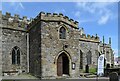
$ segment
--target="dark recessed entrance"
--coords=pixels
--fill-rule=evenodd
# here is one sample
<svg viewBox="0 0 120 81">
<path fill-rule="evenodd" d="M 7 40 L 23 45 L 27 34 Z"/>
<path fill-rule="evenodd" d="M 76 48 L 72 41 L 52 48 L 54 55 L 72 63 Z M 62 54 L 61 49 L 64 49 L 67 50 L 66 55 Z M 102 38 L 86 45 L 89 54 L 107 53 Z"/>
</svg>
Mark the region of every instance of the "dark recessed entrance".
<svg viewBox="0 0 120 81">
<path fill-rule="evenodd" d="M 61 53 L 63 54 L 60 54 L 57 60 L 57 75 L 59 76 L 63 76 L 61 75 L 65 74 L 69 75 L 69 61 L 68 57 L 65 53 Z"/>
</svg>

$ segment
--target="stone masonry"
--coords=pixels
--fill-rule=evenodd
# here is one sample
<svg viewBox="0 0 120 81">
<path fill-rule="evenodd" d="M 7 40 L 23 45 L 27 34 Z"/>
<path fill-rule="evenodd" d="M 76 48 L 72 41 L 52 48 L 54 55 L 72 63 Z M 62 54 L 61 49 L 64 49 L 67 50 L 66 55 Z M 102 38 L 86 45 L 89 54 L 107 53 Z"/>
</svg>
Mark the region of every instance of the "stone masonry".
<svg viewBox="0 0 120 81">
<path fill-rule="evenodd" d="M 26 17 L 25 17 L 22 19 L 19 18 L 19 15 L 15 14 L 14 18 L 12 15 L 11 17 L 11 14 L 7 12 L 6 15 L 2 15 L 2 26 L 0 28 L 2 28 L 2 71 L 3 73 L 9 71 L 27 72 L 27 67 L 28 69 L 27 64 L 27 33 L 25 28 L 23 27 L 27 26 L 28 22 L 26 19 Z M 12 49 L 16 46 L 20 48 L 20 65 L 15 65 L 13 64 L 12 66 Z"/>
<path fill-rule="evenodd" d="M 86 35 L 83 28 L 80 29 L 78 26 L 78 22 L 73 20 L 74 19 L 69 19 L 69 17 L 65 16 L 61 13 L 57 14 L 58 13 L 52 13 L 54 14 L 48 13 L 40 12 L 32 21 L 27 19 L 26 15 L 22 18 L 19 17 L 19 15 L 11 16 L 11 14 L 7 12 L 4 16 L 0 13 L 2 16 L 0 20 L 2 20 L 2 24 L 0 24 L 0 28 L 2 29 L 2 39 L 0 35 L 0 37 L 2 41 L 2 52 L 0 52 L 0 54 L 2 53 L 2 64 L 2 71 L 3 73 L 7 71 L 17 71 L 21 73 L 29 73 L 42 79 L 52 79 L 65 77 L 68 78 L 75 78 L 79 77 L 81 70 L 85 70 L 85 66 L 88 64 L 91 68 L 96 68 L 97 64 L 97 59 L 99 55 L 103 53 L 103 44 L 104 43 L 100 42 L 98 35 L 94 36 Z M 113 58 L 113 51 L 111 47 L 111 43 L 107 44 L 104 44 L 104 48 L 106 63 L 113 64 L 114 64 Z M 16 46 L 20 48 L 20 65 L 16 65 L 12 64 L 12 49 Z M 64 27 L 66 35 L 65 39 L 60 39 L 60 28 Z M 61 55 L 62 56 L 62 60 L 60 60 Z M 59 60 L 60 62 L 62 64 L 59 64 Z M 61 66 L 62 70 L 60 68 Z"/>
<path fill-rule="evenodd" d="M 69 74 L 71 75 L 69 77 L 75 78 L 74 77 L 79 77 L 79 73 L 80 73 L 80 59 L 84 59 L 82 61 L 83 62 L 83 68 L 82 69 L 85 69 L 85 65 L 87 65 L 87 58 L 86 57 L 89 56 L 89 51 L 91 53 L 91 60 L 92 60 L 91 64 L 89 65 L 90 67 L 96 67 L 97 64 L 97 59 L 99 55 L 101 54 L 101 51 L 100 50 L 103 50 L 101 49 L 102 47 L 99 38 L 97 35 L 96 36 L 90 36 L 90 35 L 88 35 L 86 36 L 86 34 L 84 34 L 84 32 L 82 31 L 82 29 L 80 31 L 78 27 L 78 22 L 77 21 L 73 21 L 73 19 L 69 19 L 67 16 L 63 16 L 63 14 L 60 13 L 60 14 L 53 13 L 52 15 L 51 13 L 44 13 L 44 12 L 42 12 L 28 25 L 28 32 L 31 32 L 29 34 L 31 36 L 30 41 L 36 41 L 36 42 L 32 42 L 32 45 L 34 44 L 34 46 L 31 46 L 31 44 L 30 44 L 30 47 L 33 47 L 30 50 L 37 45 L 37 47 L 39 47 L 40 48 L 40 50 L 39 49 L 37 51 L 33 49 L 32 52 L 30 52 L 30 56 L 32 55 L 32 58 L 35 57 L 35 58 L 38 58 L 38 57 L 36 57 L 38 55 L 39 56 L 40 53 L 40 57 L 42 57 L 40 58 L 41 61 L 40 63 L 41 63 L 41 78 L 57 78 L 58 76 L 57 76 L 57 59 L 62 52 L 67 52 L 69 54 L 69 57 L 68 57 L 70 62 L 68 69 L 69 68 Z M 59 30 L 61 27 L 65 27 L 65 29 L 68 30 L 66 31 L 66 39 L 59 39 Z M 106 50 L 109 50 L 109 54 L 108 55 L 110 55 L 109 57 L 109 60 L 108 61 L 111 61 L 111 55 L 112 55 L 111 47 L 109 46 L 110 49 L 108 49 L 106 48 Z M 76 67 L 75 70 L 74 70 L 71 68 L 72 67 L 72 63 L 75 63 L 76 64 Z M 37 70 L 31 70 L 34 71 L 35 74 L 38 74 L 38 73 L 36 73 Z M 82 58 L 80 58 L 81 52 L 83 56 L 82 56 Z M 32 61 L 33 61 L 33 59 L 30 59 L 32 64 L 33 64 Z M 37 52 L 39 50 L 39 53 L 36 55 Z M 36 53 L 34 53 L 34 55 L 33 54 L 32 52 L 36 52 Z M 35 32 L 40 32 L 35 34 Z M 37 36 L 37 37 L 33 37 L 33 36 Z M 40 36 L 36 35 L 39 34 Z M 33 66 L 30 66 L 30 67 L 33 67 Z M 36 43 L 35 45 L 34 43 Z M 34 56 L 35 54 L 36 56 Z M 67 46 L 67 47 L 64 47 Z M 82 52 L 79 51 L 82 51 Z M 39 64 L 39 62 L 38 63 Z M 111 62 L 110 63 L 111 64 Z"/>
</svg>

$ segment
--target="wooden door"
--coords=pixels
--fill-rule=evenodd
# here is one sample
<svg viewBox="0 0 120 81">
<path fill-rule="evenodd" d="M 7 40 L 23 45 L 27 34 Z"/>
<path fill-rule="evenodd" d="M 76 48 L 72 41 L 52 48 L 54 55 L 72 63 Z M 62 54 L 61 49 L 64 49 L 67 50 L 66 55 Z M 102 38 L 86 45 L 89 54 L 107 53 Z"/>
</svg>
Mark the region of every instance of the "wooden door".
<svg viewBox="0 0 120 81">
<path fill-rule="evenodd" d="M 62 76 L 63 72 L 63 64 L 62 55 L 60 55 L 57 60 L 57 74 L 58 76 Z"/>
</svg>

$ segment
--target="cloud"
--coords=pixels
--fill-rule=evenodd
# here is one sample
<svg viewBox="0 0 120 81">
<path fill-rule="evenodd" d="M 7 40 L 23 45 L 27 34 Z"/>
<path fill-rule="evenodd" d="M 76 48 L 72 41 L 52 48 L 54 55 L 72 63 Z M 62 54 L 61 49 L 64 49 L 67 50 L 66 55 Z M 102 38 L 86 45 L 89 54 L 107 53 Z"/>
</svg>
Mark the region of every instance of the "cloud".
<svg viewBox="0 0 120 81">
<path fill-rule="evenodd" d="M 92 0 L 95 2 L 118 2 L 118 0 Z"/>
<path fill-rule="evenodd" d="M 20 2 L 19 4 L 22 9 L 24 9 L 24 7 L 22 3 Z"/>
<path fill-rule="evenodd" d="M 92 19 L 76 19 L 79 23 L 80 24 L 90 22 L 96 21 Z"/>
<path fill-rule="evenodd" d="M 92 15 L 99 25 L 102 25 L 107 23 L 108 21 L 113 19 L 114 13 L 113 11 L 112 13 L 112 10 L 110 8 L 111 5 L 113 5 L 113 3 L 99 2 L 100 3 L 96 2 L 77 2 L 76 6 L 78 9 L 77 13 L 76 11 L 76 15 L 78 15 L 78 11 L 81 12 L 80 11 L 82 12 L 80 13 L 87 13 L 91 15 Z"/>
<path fill-rule="evenodd" d="M 94 7 L 91 3 L 87 2 L 78 2 L 77 5 L 77 7 L 84 10 L 85 11 L 89 12 L 90 13 L 94 13 L 95 10 L 93 9 L 96 9 L 92 7 Z"/>
<path fill-rule="evenodd" d="M 16 11 L 20 11 L 24 9 L 25 9 L 22 3 L 20 2 L 16 3 L 15 2 L 15 7 L 16 5 L 15 10 Z"/>
<path fill-rule="evenodd" d="M 25 2 L 118 2 L 118 0 L 51 0 L 53 1 L 49 0 L 16 0 L 17 3 L 18 2 L 22 2 L 20 1 Z M 14 0 L 3 0 L 3 2 L 11 2 L 16 1 Z"/>
<path fill-rule="evenodd" d="M 57 13 L 66 13 L 65 9 L 58 9 L 53 12 Z"/>
<path fill-rule="evenodd" d="M 10 4 L 9 2 L 10 6 L 14 6 L 15 4 L 15 2 L 10 2 Z"/>
<path fill-rule="evenodd" d="M 102 17 L 98 20 L 98 24 L 103 25 L 101 24 L 106 24 L 110 17 L 110 16 L 106 14 L 107 15 L 100 16 Z"/>
<path fill-rule="evenodd" d="M 74 13 L 76 17 L 80 17 L 80 11 L 76 11 L 78 12 L 72 12 Z"/>
<path fill-rule="evenodd" d="M 13 6 L 14 11 L 20 11 L 24 9 L 25 9 L 25 8 L 22 3 L 23 2 L 16 2 L 13 0 L 13 1 L 9 3 L 12 8 Z"/>
</svg>

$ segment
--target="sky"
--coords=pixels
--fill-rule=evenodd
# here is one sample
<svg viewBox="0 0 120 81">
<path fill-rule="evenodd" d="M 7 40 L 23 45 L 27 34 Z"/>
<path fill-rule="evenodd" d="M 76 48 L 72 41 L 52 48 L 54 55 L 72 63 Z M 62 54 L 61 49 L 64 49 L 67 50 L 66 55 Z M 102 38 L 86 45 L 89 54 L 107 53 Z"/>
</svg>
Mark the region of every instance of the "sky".
<svg viewBox="0 0 120 81">
<path fill-rule="evenodd" d="M 29 18 L 35 18 L 41 11 L 45 12 L 54 13 L 62 13 L 66 16 L 75 20 L 79 22 L 79 28 L 81 28 L 83 27 L 86 34 L 95 35 L 97 34 L 100 38 L 101 42 L 104 35 L 105 39 L 105 42 L 108 43 L 108 40 L 110 36 L 112 40 L 112 48 L 114 49 L 115 55 L 116 56 L 118 56 L 118 3 L 116 2 L 3 2 L 2 5 L 2 13 L 5 14 L 6 12 L 10 12 L 12 16 L 13 15 L 16 14 L 20 14 L 20 17 L 25 16 L 27 16 Z"/>
</svg>

